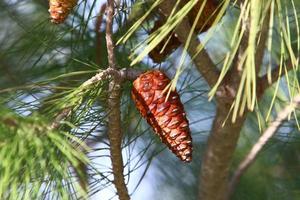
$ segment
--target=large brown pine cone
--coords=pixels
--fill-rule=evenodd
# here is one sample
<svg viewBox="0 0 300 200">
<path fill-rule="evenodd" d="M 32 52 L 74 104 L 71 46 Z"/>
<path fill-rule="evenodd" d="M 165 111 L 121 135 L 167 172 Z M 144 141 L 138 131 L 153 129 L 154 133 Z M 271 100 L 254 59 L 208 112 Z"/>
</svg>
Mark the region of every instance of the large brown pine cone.
<svg viewBox="0 0 300 200">
<path fill-rule="evenodd" d="M 141 114 L 159 136 L 163 143 L 165 143 L 172 152 L 184 162 L 190 162 L 192 159 L 192 140 L 189 127 L 188 120 L 187 120 L 183 105 L 177 92 L 172 90 L 166 102 L 167 92 L 162 93 L 166 86 L 170 83 L 170 79 L 162 72 L 157 70 L 152 70 L 141 75 L 133 82 L 132 97 L 137 107 Z"/>
<path fill-rule="evenodd" d="M 63 23 L 71 11 L 76 5 L 77 4 L 77 0 L 49 0 L 49 11 L 51 19 L 51 22 L 58 24 Z"/>
<path fill-rule="evenodd" d="M 181 43 L 175 34 L 170 35 L 170 34 L 164 38 L 149 54 L 150 58 L 156 63 L 160 63 L 181 45 Z M 195 31 L 196 32 L 204 32 L 208 30 L 212 25 L 217 15 L 216 11 L 219 5 L 218 1 L 216 0 L 207 0 L 204 8 L 196 24 Z M 189 12 L 188 17 L 191 26 L 193 24 L 196 17 L 203 3 L 203 0 L 199 0 L 197 4 L 193 7 L 191 11 Z M 154 32 L 166 22 L 163 18 L 159 18 L 161 19 L 156 20 L 153 28 L 151 29 L 150 34 Z M 190 0 L 180 0 L 182 1 L 181 6 L 182 6 Z"/>
</svg>

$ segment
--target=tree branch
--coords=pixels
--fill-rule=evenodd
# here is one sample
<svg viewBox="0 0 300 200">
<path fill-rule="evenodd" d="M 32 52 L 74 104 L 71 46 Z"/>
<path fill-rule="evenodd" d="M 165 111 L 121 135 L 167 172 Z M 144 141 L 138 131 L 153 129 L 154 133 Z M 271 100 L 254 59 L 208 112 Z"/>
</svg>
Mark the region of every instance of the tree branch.
<svg viewBox="0 0 300 200">
<path fill-rule="evenodd" d="M 109 84 L 108 93 L 108 99 L 107 103 L 108 107 L 108 136 L 110 144 L 110 150 L 112 166 L 114 181 L 113 181 L 117 191 L 120 200 L 128 200 L 130 199 L 124 178 L 124 174 L 123 173 L 124 167 L 122 155 L 122 150 L 121 146 L 122 140 L 121 115 L 120 110 L 121 88 L 121 81 L 113 76 Z M 113 31 L 114 0 L 107 0 L 107 6 L 106 37 L 106 41 L 108 57 L 109 68 L 116 69 L 116 64 L 114 52 L 114 44 L 112 39 Z"/>
<path fill-rule="evenodd" d="M 231 165 L 231 161 L 234 153 L 241 129 L 242 129 L 246 116 L 241 117 L 237 119 L 235 123 L 227 122 L 223 127 L 222 125 L 226 119 L 228 115 L 230 108 L 229 106 L 224 104 L 218 103 L 217 106 L 216 116 L 213 123 L 211 133 L 208 139 L 206 150 L 204 155 L 202 159 L 200 178 L 201 182 L 199 190 L 199 199 L 204 200 L 224 200 L 227 193 L 229 170 Z"/>
<path fill-rule="evenodd" d="M 199 199 L 204 200 L 224 200 L 228 191 L 229 172 L 232 159 L 240 133 L 246 118 L 246 113 L 236 119 L 235 124 L 228 120 L 223 127 L 223 123 L 232 116 L 228 116 L 231 110 L 231 106 L 235 98 L 241 78 L 241 71 L 239 68 L 239 64 L 245 51 L 246 51 L 248 43 L 248 33 L 247 29 L 241 41 L 237 54 L 236 54 L 231 68 L 226 75 L 223 82 L 218 89 L 218 93 L 216 96 L 217 103 L 216 114 L 208 140 L 207 147 L 202 159 L 202 164 L 200 174 L 200 178 Z"/>
<path fill-rule="evenodd" d="M 249 30 L 246 29 L 244 35 L 240 44 L 238 52 L 234 59 L 231 70 L 227 74 L 219 89 L 221 95 L 216 95 L 217 105 L 217 109 L 210 136 L 209 135 L 206 151 L 203 157 L 200 179 L 201 181 L 199 199 L 204 200 L 224 200 L 228 191 L 228 186 L 229 172 L 232 159 L 240 133 L 246 118 L 247 111 L 232 124 L 229 120 L 223 125 L 226 120 L 232 116 L 228 116 L 231 106 L 235 98 L 237 90 L 239 86 L 241 78 L 241 70 L 239 69 L 239 65 L 248 45 L 249 35 Z M 262 55 L 259 54 L 264 51 L 265 43 L 265 39 L 262 35 L 260 41 L 255 60 L 257 65 L 257 74 L 262 62 Z M 246 23 L 246 28 L 249 28 L 247 20 L 243 22 Z M 265 35 L 265 32 L 261 33 Z"/>
<path fill-rule="evenodd" d="M 58 129 L 60 126 L 61 122 L 65 120 L 65 119 L 69 117 L 72 111 L 72 108 L 70 107 L 66 107 L 68 108 L 65 108 L 58 114 L 57 115 L 53 121 L 51 125 L 51 129 Z"/>
<path fill-rule="evenodd" d="M 292 113 L 294 109 L 300 105 L 300 95 L 297 95 L 293 100 L 291 104 L 287 105 L 283 110 L 279 112 L 277 117 L 269 126 L 264 132 L 262 135 L 245 158 L 240 164 L 231 180 L 229 187 L 229 197 L 233 193 L 235 188 L 241 177 L 246 171 L 254 162 L 257 157 L 257 156 L 264 146 L 276 132 L 285 119 Z"/>
<path fill-rule="evenodd" d="M 205 50 L 202 50 L 199 54 L 197 49 L 201 44 L 196 34 L 193 34 L 191 41 L 187 50 L 190 56 L 190 57 L 194 57 L 194 62 L 197 68 L 200 73 L 204 78 L 211 88 L 216 83 L 219 77 L 219 73 L 216 67 L 216 66 L 210 58 L 208 54 Z M 187 18 L 185 17 L 175 30 L 176 34 L 177 34 L 180 41 L 184 44 L 187 42 L 187 39 L 191 29 L 191 27 Z M 164 0 L 159 6 L 162 15 L 167 16 L 165 17 L 169 16 L 176 2 L 175 0 Z"/>
<path fill-rule="evenodd" d="M 100 72 L 88 80 L 83 83 L 80 87 L 84 90 L 89 86 L 97 83 L 98 82 L 103 81 L 109 77 L 111 76 L 116 78 L 121 81 L 127 80 L 131 80 L 136 79 L 136 77 L 140 75 L 143 71 L 139 70 L 124 68 L 120 70 L 118 70 L 108 67 L 107 69 Z M 88 175 L 86 171 L 87 167 L 85 163 L 79 161 L 79 166 L 78 168 L 74 168 L 75 170 L 76 175 L 82 188 L 87 192 L 88 188 Z M 68 107 L 64 109 L 56 116 L 51 125 L 51 129 L 58 129 L 60 126 L 62 121 L 66 120 L 71 114 L 72 112 L 73 107 Z M 80 91 L 79 95 L 83 93 L 81 92 Z M 124 196 L 127 194 L 123 195 Z"/>
<path fill-rule="evenodd" d="M 110 150 L 113 169 L 114 181 L 120 200 L 128 200 L 129 197 L 126 185 L 124 181 L 123 170 L 123 163 L 121 149 L 121 141 L 122 137 L 121 128 L 120 105 L 121 92 L 120 87 L 121 82 L 125 80 L 130 80 L 135 79 L 138 75 L 143 73 L 139 70 L 125 68 L 117 71 L 114 53 L 114 46 L 112 38 L 112 34 L 114 9 L 114 3 L 112 0 L 108 2 L 107 10 L 106 39 L 109 67 L 105 70 L 101 71 L 91 78 L 83 83 L 80 87 L 83 91 L 89 86 L 96 83 L 104 80 L 111 76 L 114 79 L 109 83 L 108 111 L 109 109 L 108 119 L 108 135 L 111 146 Z M 55 118 L 51 125 L 51 129 L 58 129 L 60 126 L 62 121 L 69 117 L 72 111 L 73 107 L 67 107 L 60 112 Z M 97 42 L 97 53 L 101 52 L 100 43 L 101 37 L 99 31 L 100 26 L 102 21 L 103 13 L 106 7 L 105 3 L 101 8 L 98 19 L 96 24 Z M 87 186 L 85 169 L 86 167 L 84 163 L 80 163 L 81 175 L 80 175 L 79 171 L 75 171 L 78 177 L 81 185 L 87 191 Z M 79 95 L 83 93 L 80 91 Z"/>
<path fill-rule="evenodd" d="M 113 69 L 108 67 L 106 70 L 103 70 L 98 73 L 89 79 L 79 86 L 83 90 L 84 90 L 89 86 L 105 80 L 109 77 L 112 76 L 121 81 L 130 80 L 134 80 L 144 71 L 136 69 L 124 68 L 119 70 Z M 51 125 L 52 130 L 53 129 L 58 129 L 62 121 L 69 117 L 71 113 L 73 108 L 71 107 L 67 107 L 57 114 Z M 83 94 L 82 93 L 81 91 L 78 95 L 79 95 Z"/>
<path fill-rule="evenodd" d="M 114 0 L 107 0 L 106 15 L 107 13 L 106 26 L 106 44 L 107 48 L 108 58 L 109 67 L 116 69 L 116 62 L 114 52 L 114 45 L 112 37 L 113 33 L 113 24 L 114 6 Z"/>
</svg>

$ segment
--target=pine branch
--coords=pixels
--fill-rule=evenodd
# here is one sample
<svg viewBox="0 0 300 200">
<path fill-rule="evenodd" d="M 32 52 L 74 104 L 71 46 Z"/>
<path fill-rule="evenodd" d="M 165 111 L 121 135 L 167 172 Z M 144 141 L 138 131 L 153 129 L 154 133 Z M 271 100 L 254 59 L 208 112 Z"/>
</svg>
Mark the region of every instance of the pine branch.
<svg viewBox="0 0 300 200">
<path fill-rule="evenodd" d="M 210 87 L 214 86 L 218 79 L 219 75 L 218 71 L 215 64 L 213 62 L 206 51 L 202 50 L 199 54 L 198 52 L 198 48 L 201 44 L 196 34 L 193 34 L 191 41 L 187 50 L 190 56 L 190 57 L 194 57 L 194 62 L 197 68 L 200 73 L 204 78 Z M 191 29 L 191 25 L 189 23 L 188 19 L 185 17 L 175 30 L 176 33 L 181 43 L 185 44 L 187 41 L 187 39 Z M 174 0 L 164 0 L 159 6 L 162 15 L 167 16 L 165 17 L 169 16 L 172 11 L 174 5 L 176 5 L 176 1 Z"/>
<path fill-rule="evenodd" d="M 209 137 L 206 151 L 203 158 L 200 176 L 201 184 L 200 188 L 199 199 L 204 200 L 224 200 L 228 191 L 228 181 L 231 162 L 241 130 L 245 121 L 248 110 L 245 111 L 242 116 L 238 117 L 234 124 L 228 121 L 224 124 L 223 124 L 227 119 L 232 104 L 235 98 L 241 79 L 241 72 L 239 67 L 242 57 L 247 49 L 248 43 L 248 30 L 246 30 L 239 47 L 238 53 L 234 59 L 232 68 L 228 72 L 223 82 L 220 86 L 216 95 L 217 103 L 217 109 L 210 136 Z M 262 61 L 262 55 L 259 54 L 264 51 L 265 43 L 265 39 L 262 35 L 256 55 L 257 71 L 257 74 Z M 249 26 L 245 27 L 249 29 Z M 265 35 L 265 32 L 261 33 Z M 249 23 L 245 21 L 246 24 Z"/>
<path fill-rule="evenodd" d="M 114 77 L 122 82 L 126 80 L 133 80 L 137 78 L 144 71 L 140 70 L 127 68 L 124 68 L 120 70 L 117 70 L 109 67 L 105 70 L 103 70 L 98 73 L 89 79 L 79 86 L 82 90 L 78 95 L 84 94 L 83 93 L 83 91 L 89 87 L 87 86 L 93 85 L 97 83 L 105 80 L 109 78 L 110 77 Z M 71 107 L 66 107 L 57 114 L 51 125 L 52 130 L 53 129 L 58 129 L 62 121 L 63 121 L 68 117 L 69 117 L 71 113 L 73 108 Z"/>
<path fill-rule="evenodd" d="M 121 145 L 122 141 L 121 120 L 120 106 L 121 92 L 121 82 L 117 77 L 112 77 L 112 81 L 110 81 L 108 91 L 109 94 L 107 103 L 109 112 L 108 115 L 108 136 L 110 144 L 110 150 L 112 166 L 114 181 L 113 181 L 116 188 L 120 200 L 128 200 L 130 199 L 124 178 L 124 167 L 122 155 L 122 150 Z M 112 39 L 113 29 L 114 2 L 113 0 L 107 0 L 107 6 L 106 37 L 106 41 L 107 47 L 109 68 L 116 69 L 116 64 L 114 52 L 114 44 Z"/>
<path fill-rule="evenodd" d="M 102 71 L 98 73 L 94 76 L 88 80 L 83 83 L 82 86 L 84 88 L 85 88 L 90 85 L 92 85 L 98 82 L 102 81 L 106 79 L 111 75 L 112 76 L 117 75 L 118 71 L 113 68 L 108 67 L 107 69 Z"/>
<path fill-rule="evenodd" d="M 139 70 L 124 68 L 120 70 L 118 70 L 108 67 L 107 69 L 100 72 L 88 80 L 83 83 L 79 88 L 81 88 L 81 93 L 80 91 L 78 95 L 80 95 L 84 94 L 84 90 L 88 88 L 88 86 L 92 85 L 105 80 L 110 77 L 114 77 L 115 79 L 120 80 L 120 83 L 126 80 L 133 80 L 137 78 L 142 72 L 143 71 Z M 87 169 L 86 163 L 79 160 L 79 166 L 74 168 L 75 170 L 76 175 L 82 188 L 86 193 L 88 189 L 88 175 L 86 171 Z M 61 122 L 65 120 L 70 116 L 73 111 L 73 107 L 72 106 L 64 108 L 61 112 L 59 112 L 53 121 L 51 125 L 51 129 L 57 129 L 61 126 Z M 117 154 L 111 157 L 114 157 L 119 158 L 121 149 L 113 152 L 117 152 Z M 112 143 L 118 147 L 118 143 L 115 144 L 114 140 Z M 115 135 L 121 139 L 121 138 L 121 134 L 119 135 Z M 86 150 L 82 149 L 83 152 L 86 153 Z M 122 194 L 122 195 L 126 197 L 126 194 Z M 118 102 L 118 105 L 120 105 L 120 102 Z M 120 123 L 120 121 L 117 123 L 116 124 Z M 112 108 L 114 108 L 113 105 Z M 119 145 L 120 147 L 120 142 Z"/>
<path fill-rule="evenodd" d="M 116 64 L 114 52 L 114 45 L 112 37 L 113 33 L 113 25 L 114 7 L 114 1 L 112 0 L 108 0 L 107 3 L 106 12 L 107 16 L 106 25 L 106 43 L 107 47 L 108 59 L 109 67 L 115 69 L 116 69 Z"/>
<path fill-rule="evenodd" d="M 217 94 L 217 96 L 222 98 L 222 100 L 225 98 L 231 100 L 236 97 L 236 92 L 238 88 L 242 73 L 239 63 L 240 63 L 244 53 L 247 49 L 249 37 L 249 24 L 250 22 L 245 19 L 244 24 L 246 24 L 246 29 L 243 37 L 240 44 L 239 48 L 238 53 L 235 57 L 233 62 L 233 66 L 227 74 L 224 81 L 224 84 L 219 87 Z M 266 88 L 261 88 L 260 78 L 258 77 L 263 61 L 266 44 L 268 37 L 269 25 L 268 27 L 269 22 L 270 12 L 269 11 L 264 20 L 261 31 L 260 36 L 257 40 L 258 45 L 257 46 L 255 54 L 255 66 L 256 76 L 257 88 L 258 98 L 264 92 Z M 243 3 L 243 1 L 239 1 L 239 5 Z M 230 87 L 234 85 L 237 87 Z"/>
<path fill-rule="evenodd" d="M 110 147 L 112 164 L 114 179 L 114 183 L 117 190 L 118 195 L 121 200 L 125 200 L 129 199 L 127 188 L 124 180 L 123 169 L 123 165 L 121 143 L 122 139 L 121 124 L 120 105 L 121 93 L 121 83 L 126 80 L 132 80 L 136 78 L 142 71 L 133 69 L 125 68 L 118 70 L 117 67 L 114 54 L 114 46 L 112 38 L 113 15 L 114 13 L 114 2 L 109 0 L 106 9 L 107 14 L 106 31 L 106 39 L 109 65 L 107 69 L 101 71 L 91 78 L 83 83 L 79 88 L 80 90 L 78 95 L 82 95 L 89 86 L 105 80 L 112 77 L 112 81 L 110 81 L 108 91 L 109 95 L 107 103 L 109 112 L 108 115 L 108 136 L 110 143 Z M 73 107 L 67 107 L 60 112 L 54 120 L 51 126 L 52 129 L 56 129 L 60 127 L 61 122 L 67 118 L 71 114 Z M 87 188 L 86 182 L 81 179 L 86 177 L 79 176 L 79 172 L 76 172 L 83 188 Z M 86 167 L 83 162 L 81 166 L 82 173 Z M 100 22 L 97 25 L 98 28 Z"/>
<path fill-rule="evenodd" d="M 72 108 L 70 107 L 63 109 L 55 118 L 51 125 L 51 129 L 57 129 L 59 128 L 62 121 L 63 121 L 70 116 L 71 112 L 72 112 Z"/>
<path fill-rule="evenodd" d="M 217 108 L 216 115 L 212 127 L 210 135 L 208 139 L 206 150 L 204 155 L 202 159 L 202 164 L 200 174 L 200 181 L 201 181 L 199 193 L 199 199 L 204 200 L 221 200 L 225 199 L 227 192 L 229 173 L 230 168 L 232 159 L 234 153 L 241 129 L 242 129 L 246 116 L 240 117 L 237 119 L 235 123 L 227 122 L 223 127 L 222 124 L 226 119 L 230 110 L 229 106 L 223 103 L 218 103 Z"/>
<path fill-rule="evenodd" d="M 104 80 L 108 78 L 110 76 L 112 76 L 121 81 L 130 80 L 135 80 L 139 75 L 143 73 L 143 71 L 141 70 L 129 68 L 123 68 L 119 70 L 108 67 L 107 69 L 100 72 L 82 84 L 82 87 L 86 87 L 88 86 Z"/>
<path fill-rule="evenodd" d="M 235 188 L 241 177 L 246 171 L 254 162 L 256 160 L 257 156 L 261 151 L 265 145 L 274 135 L 277 131 L 280 126 L 294 110 L 294 109 L 300 105 L 300 95 L 296 95 L 291 104 L 287 105 L 283 110 L 279 112 L 277 118 L 272 122 L 252 148 L 251 150 L 240 164 L 232 178 L 229 187 L 229 195 L 228 199 L 233 193 Z"/>
<path fill-rule="evenodd" d="M 80 142 L 74 136 L 63 131 L 59 132 L 55 130 L 49 129 L 46 121 L 42 116 L 37 113 L 25 117 L 19 115 L 13 110 L 3 108 L 5 111 L 1 113 L 0 122 L 2 144 L 0 144 L 1 153 L 6 155 L 1 157 L 1 161 L 9 164 L 1 165 L 2 178 L 0 182 L 1 188 L 0 195 L 0 199 L 7 199 L 8 196 L 13 198 L 19 194 L 24 196 L 27 192 L 27 198 L 38 199 L 42 199 L 49 195 L 56 196 L 61 199 L 65 197 L 75 197 L 72 190 L 73 184 L 70 178 L 70 166 L 74 167 L 75 170 L 78 169 L 78 161 L 87 164 L 89 159 L 78 149 L 83 149 L 87 150 L 84 145 Z M 46 179 L 49 180 L 49 188 L 45 189 L 43 185 Z M 84 198 L 85 194 L 78 190 L 78 196 Z M 66 184 L 72 186 L 70 187 L 64 187 Z M 35 158 L 38 162 L 32 162 Z M 63 180 L 64 184 L 60 184 Z M 23 172 L 21 173 L 14 173 L 16 172 Z"/>
</svg>

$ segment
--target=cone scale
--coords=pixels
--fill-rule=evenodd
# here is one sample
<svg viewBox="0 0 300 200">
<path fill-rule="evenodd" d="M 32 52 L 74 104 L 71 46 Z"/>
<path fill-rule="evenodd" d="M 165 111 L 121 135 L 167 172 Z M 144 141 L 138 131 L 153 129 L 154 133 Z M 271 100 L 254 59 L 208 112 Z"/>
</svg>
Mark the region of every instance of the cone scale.
<svg viewBox="0 0 300 200">
<path fill-rule="evenodd" d="M 163 72 L 156 70 L 152 70 L 141 75 L 133 82 L 132 97 L 138 110 L 159 137 L 178 158 L 185 162 L 190 162 L 192 159 L 192 140 L 190 132 L 189 125 L 183 105 L 177 92 L 173 90 L 166 101 L 167 92 L 163 93 L 163 91 L 170 82 L 170 80 Z"/>
</svg>

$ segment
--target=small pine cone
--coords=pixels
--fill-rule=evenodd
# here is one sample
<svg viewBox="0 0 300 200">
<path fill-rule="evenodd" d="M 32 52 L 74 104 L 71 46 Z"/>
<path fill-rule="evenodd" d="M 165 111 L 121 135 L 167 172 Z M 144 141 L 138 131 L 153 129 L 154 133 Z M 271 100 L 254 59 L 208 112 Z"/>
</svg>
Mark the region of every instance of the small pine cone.
<svg viewBox="0 0 300 200">
<path fill-rule="evenodd" d="M 196 24 L 195 30 L 197 32 L 201 30 L 201 32 L 204 32 L 208 30 L 212 25 L 217 15 L 219 10 L 217 10 L 218 7 L 220 3 L 216 0 L 208 0 L 205 5 L 203 10 Z M 200 0 L 192 9 L 189 13 L 188 16 L 191 26 L 193 24 L 198 13 L 202 6 L 203 2 L 203 0 Z"/>
<path fill-rule="evenodd" d="M 51 18 L 51 22 L 57 24 L 63 23 L 71 11 L 76 5 L 77 4 L 77 0 L 49 0 L 49 11 Z"/>
<path fill-rule="evenodd" d="M 149 52 L 149 57 L 156 63 L 160 63 L 179 47 L 180 47 L 181 43 L 176 35 L 177 34 L 171 33 L 173 35 L 167 35 L 153 50 Z M 198 34 L 199 31 L 204 32 L 208 30 L 212 25 L 217 15 L 216 11 L 220 3 L 216 0 L 207 0 L 203 10 L 196 24 L 195 30 Z M 193 24 L 198 13 L 203 4 L 203 0 L 199 0 L 198 2 L 191 10 L 188 14 L 188 18 L 191 26 Z M 150 34 L 154 32 L 162 26 L 165 22 L 163 18 L 161 16 L 161 18 L 155 21 L 154 27 L 150 30 Z M 182 7 L 190 0 L 181 0 L 180 5 L 180 7 Z"/>
<path fill-rule="evenodd" d="M 149 57 L 156 63 L 160 63 L 165 60 L 166 56 L 167 57 L 181 45 L 181 43 L 177 37 L 176 34 L 168 34 L 154 49 L 149 52 Z M 150 34 L 154 32 L 160 27 L 162 26 L 164 22 L 162 19 L 157 19 L 159 20 L 155 21 L 154 27 L 151 29 Z"/>
<path fill-rule="evenodd" d="M 162 93 L 166 86 L 170 83 L 170 79 L 163 73 L 157 70 L 152 70 L 141 75 L 133 82 L 132 97 L 137 107 L 141 114 L 159 136 L 163 143 L 165 143 L 172 152 L 184 162 L 190 162 L 192 159 L 192 140 L 189 127 L 188 120 L 187 120 L 183 105 L 177 92 L 172 90 L 167 101 L 166 102 L 167 92 Z"/>
</svg>

